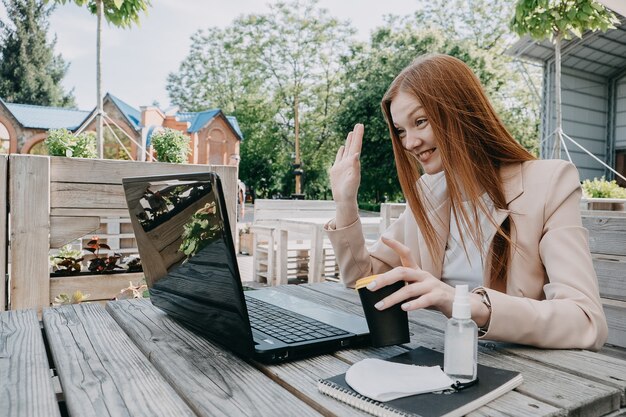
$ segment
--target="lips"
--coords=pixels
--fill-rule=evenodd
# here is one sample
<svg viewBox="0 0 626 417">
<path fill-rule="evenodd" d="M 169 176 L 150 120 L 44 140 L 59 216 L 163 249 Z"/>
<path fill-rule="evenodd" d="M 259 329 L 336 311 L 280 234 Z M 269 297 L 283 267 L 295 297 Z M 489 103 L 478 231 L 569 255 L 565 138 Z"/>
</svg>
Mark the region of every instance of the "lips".
<svg viewBox="0 0 626 417">
<path fill-rule="evenodd" d="M 422 152 L 417 155 L 417 157 L 420 162 L 424 162 L 427 161 L 437 148 L 433 148 Z"/>
</svg>

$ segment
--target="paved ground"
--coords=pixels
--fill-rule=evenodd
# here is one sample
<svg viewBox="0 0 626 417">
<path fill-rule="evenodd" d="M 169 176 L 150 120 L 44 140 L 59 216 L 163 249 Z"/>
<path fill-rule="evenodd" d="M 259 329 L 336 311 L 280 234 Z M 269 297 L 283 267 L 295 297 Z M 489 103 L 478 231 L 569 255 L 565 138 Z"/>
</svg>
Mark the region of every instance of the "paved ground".
<svg viewBox="0 0 626 417">
<path fill-rule="evenodd" d="M 265 286 L 265 284 L 253 282 L 253 277 L 252 256 L 248 255 L 238 254 L 237 259 L 242 282 L 244 286 L 253 287 L 260 287 Z"/>
</svg>

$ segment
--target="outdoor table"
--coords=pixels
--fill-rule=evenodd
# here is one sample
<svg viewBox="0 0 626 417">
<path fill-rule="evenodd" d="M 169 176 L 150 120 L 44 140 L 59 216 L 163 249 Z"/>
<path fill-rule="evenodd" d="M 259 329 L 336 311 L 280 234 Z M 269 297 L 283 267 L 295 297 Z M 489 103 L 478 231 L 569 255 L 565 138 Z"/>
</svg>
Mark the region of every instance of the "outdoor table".
<svg viewBox="0 0 626 417">
<path fill-rule="evenodd" d="M 387 358 L 420 345 L 443 352 L 445 317 L 436 312 L 424 311 L 410 313 L 411 342 L 405 345 L 381 348 L 354 348 L 283 364 L 265 365 L 240 358 L 216 344 L 195 334 L 152 305 L 147 299 L 108 302 L 106 307 L 93 303 L 46 309 L 43 313 L 43 333 L 35 312 L 31 310 L 0 312 L 0 416 L 60 416 L 60 406 L 71 416 L 89 417 L 126 416 L 366 416 L 362 412 L 318 392 L 317 381 L 346 371 L 353 362 L 369 357 Z M 470 414 L 474 416 L 492 416 L 505 415 L 528 416 L 566 415 L 587 416 L 616 415 L 626 407 L 626 359 L 580 350 L 545 350 L 506 344 L 480 343 L 478 363 L 522 372 L 523 384 Z M 357 293 L 336 283 L 275 286 L 279 291 L 361 314 Z"/>
<path fill-rule="evenodd" d="M 328 219 L 322 218 L 285 218 L 278 221 L 276 241 L 277 245 L 276 254 L 276 280 L 279 285 L 287 283 L 287 251 L 288 247 L 289 233 L 296 233 L 310 237 L 311 246 L 309 247 L 308 283 L 323 282 L 323 267 L 324 259 L 323 254 L 324 226 L 328 221 Z M 378 235 L 382 217 L 360 217 L 363 228 L 364 235 Z"/>
</svg>

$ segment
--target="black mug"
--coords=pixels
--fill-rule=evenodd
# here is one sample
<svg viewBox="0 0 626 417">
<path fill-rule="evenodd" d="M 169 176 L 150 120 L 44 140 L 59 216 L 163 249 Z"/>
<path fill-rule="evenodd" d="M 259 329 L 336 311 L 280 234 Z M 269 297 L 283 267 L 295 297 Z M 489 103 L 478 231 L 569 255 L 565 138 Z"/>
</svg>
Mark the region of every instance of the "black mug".
<svg viewBox="0 0 626 417">
<path fill-rule="evenodd" d="M 379 347 L 400 344 L 409 342 L 410 338 L 407 312 L 401 309 L 401 304 L 397 304 L 382 311 L 375 308 L 374 305 L 384 298 L 405 286 L 405 281 L 400 281 L 384 287 L 375 291 L 371 291 L 365 287 L 372 281 L 376 279 L 376 274 L 365 278 L 359 279 L 356 283 L 355 288 L 359 294 L 363 308 L 370 333 L 372 346 Z"/>
</svg>

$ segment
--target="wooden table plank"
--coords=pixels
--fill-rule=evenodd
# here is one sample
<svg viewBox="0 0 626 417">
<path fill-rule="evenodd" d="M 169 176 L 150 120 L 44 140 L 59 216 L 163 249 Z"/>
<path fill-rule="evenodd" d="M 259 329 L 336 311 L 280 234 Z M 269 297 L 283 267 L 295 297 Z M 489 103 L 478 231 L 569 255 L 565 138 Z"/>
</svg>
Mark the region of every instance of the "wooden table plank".
<svg viewBox="0 0 626 417">
<path fill-rule="evenodd" d="M 32 417 L 61 416 L 52 383 L 51 372 L 37 315 L 34 310 L 0 312 L 0 417 L 18 417 L 27 416 Z"/>
<path fill-rule="evenodd" d="M 409 321 L 409 328 L 411 335 L 411 342 L 400 346 L 392 346 L 380 348 L 368 347 L 337 351 L 334 355 L 351 364 L 366 358 L 376 358 L 385 359 L 404 352 L 408 349 L 423 346 L 439 351 L 443 351 L 443 338 L 441 334 L 430 329 Z M 566 411 L 545 403 L 537 399 L 518 393 L 507 393 L 492 403 L 477 410 L 478 415 L 501 415 L 508 410 L 516 410 L 516 412 L 508 415 L 533 416 L 541 416 L 564 415 Z M 356 314 L 362 314 L 361 306 L 339 299 L 333 300 L 315 291 L 320 285 L 308 286 L 289 286 L 276 287 L 275 290 L 301 297 L 318 302 L 323 302 L 327 305 Z M 329 287 L 327 284 L 320 287 Z"/>
<path fill-rule="evenodd" d="M 563 416 L 567 415 L 566 411 L 528 397 L 515 391 L 511 391 L 490 402 L 483 407 L 467 415 L 467 417 L 510 417 L 508 416 L 523 417 L 550 416 Z"/>
<path fill-rule="evenodd" d="M 90 417 L 117 416 L 196 416 L 167 383 L 123 331 L 107 313 L 101 305 L 90 304 L 70 305 L 44 310 L 44 326 L 64 394 L 68 411 L 71 416 Z"/>
<path fill-rule="evenodd" d="M 494 350 L 495 345 L 490 343 L 491 348 L 482 346 L 479 350 L 479 362 L 483 364 L 522 372 L 525 380 L 517 391 L 537 400 L 563 409 L 568 413 L 590 416 L 599 416 L 619 409 L 622 389 L 614 384 L 604 383 L 597 379 L 590 381 L 590 375 L 570 373 L 567 369 L 561 371 L 531 358 L 520 358 L 501 349 Z M 414 313 L 410 315 L 410 329 L 413 334 L 412 341 L 418 341 L 426 346 L 443 352 L 443 339 L 442 334 L 446 318 L 437 313 L 434 313 L 444 319 L 433 316 L 432 311 L 419 317 L 431 318 L 429 324 L 418 329 L 414 325 L 420 325 L 422 321 L 416 321 Z M 303 298 L 331 304 L 330 300 L 324 295 L 336 296 L 340 300 L 356 305 L 359 301 L 355 291 L 344 291 L 339 284 L 328 283 L 323 285 L 303 286 L 286 286 L 285 291 L 297 296 L 300 291 Z M 601 362 L 605 356 L 588 352 L 589 355 L 598 355 Z M 354 312 L 354 307 L 347 304 L 345 308 Z M 556 356 L 564 351 L 554 350 Z M 357 351 L 351 351 L 346 354 L 353 354 Z M 435 327 L 440 321 L 441 327 Z M 334 303 L 335 307 L 341 304 Z"/>
<path fill-rule="evenodd" d="M 621 398 L 621 406 L 626 408 L 626 360 L 620 360 L 620 359 L 588 351 L 580 350 L 540 350 L 517 345 L 503 345 L 504 351 L 545 364 L 556 369 L 563 370 L 573 374 L 581 376 L 590 380 L 599 382 L 605 385 L 617 387 L 619 389 Z"/>
<path fill-rule="evenodd" d="M 149 300 L 125 300 L 107 303 L 107 310 L 168 381 L 200 416 L 250 416 L 267 415 L 320 416 L 317 412 L 257 370 L 249 363 L 198 335 L 184 327 L 160 310 L 152 306 Z"/>
<path fill-rule="evenodd" d="M 496 344 L 505 352 L 523 357 L 530 360 L 543 363 L 547 366 L 580 376 L 587 379 L 602 383 L 604 385 L 616 387 L 620 390 L 620 402 L 622 407 L 626 407 L 626 357 L 622 360 L 593 352 L 581 350 L 564 350 L 536 349 L 520 345 L 508 344 Z M 446 317 L 435 311 L 422 310 L 410 313 L 410 321 L 440 331 L 445 327 Z M 343 291 L 341 287 L 333 282 L 322 285 L 309 286 L 310 290 L 319 291 L 355 303 L 360 303 L 358 296 L 355 291 Z M 495 343 L 487 341 L 480 345 L 491 345 Z"/>
</svg>

